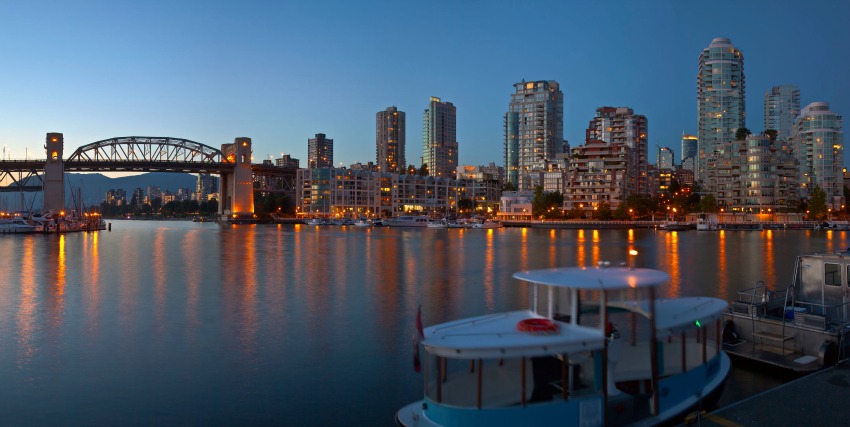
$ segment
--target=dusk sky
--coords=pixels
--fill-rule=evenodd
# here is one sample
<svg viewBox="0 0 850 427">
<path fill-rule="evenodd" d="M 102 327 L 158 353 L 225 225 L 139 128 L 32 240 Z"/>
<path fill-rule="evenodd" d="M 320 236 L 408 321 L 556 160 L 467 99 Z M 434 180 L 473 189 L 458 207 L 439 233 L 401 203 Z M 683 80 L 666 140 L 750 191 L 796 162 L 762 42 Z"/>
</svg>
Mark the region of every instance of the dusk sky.
<svg viewBox="0 0 850 427">
<path fill-rule="evenodd" d="M 556 80 L 564 93 L 565 137 L 573 147 L 584 143 L 584 131 L 598 106 L 628 106 L 649 119 L 649 159 L 654 164 L 657 145 L 672 147 L 679 162 L 681 133 L 696 133 L 696 74 L 699 53 L 716 37 L 729 37 L 745 58 L 747 127 L 756 133 L 763 130 L 763 96 L 768 87 L 781 84 L 798 84 L 803 106 L 814 101 L 829 101 L 832 110 L 846 117 L 850 111 L 850 1 L 571 1 L 535 2 L 479 1 L 228 1 L 34 1 L 0 0 L 0 141 L 10 158 L 45 158 L 43 147 L 46 132 L 64 132 L 66 157 L 80 145 L 119 136 L 165 136 L 189 139 L 215 147 L 243 136 L 253 138 L 254 162 L 287 153 L 307 164 L 307 139 L 320 132 L 334 139 L 334 164 L 375 161 L 375 113 L 393 105 L 407 113 L 407 162 L 419 165 L 422 148 L 422 114 L 431 95 L 456 104 L 460 164 L 503 164 L 503 119 L 515 83 L 522 80 Z"/>
</svg>

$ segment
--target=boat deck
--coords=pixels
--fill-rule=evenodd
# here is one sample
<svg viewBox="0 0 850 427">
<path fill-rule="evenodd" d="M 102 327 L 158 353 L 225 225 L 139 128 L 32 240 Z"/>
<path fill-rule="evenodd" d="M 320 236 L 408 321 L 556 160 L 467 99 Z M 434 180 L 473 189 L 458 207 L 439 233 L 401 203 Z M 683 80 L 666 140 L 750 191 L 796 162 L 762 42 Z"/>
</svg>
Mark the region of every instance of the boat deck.
<svg viewBox="0 0 850 427">
<path fill-rule="evenodd" d="M 847 409 L 850 405 L 850 364 L 845 363 L 811 374 L 703 416 L 698 422 L 700 426 L 753 426 L 757 425 L 772 426 L 797 425 L 841 426 L 847 425 Z"/>
<path fill-rule="evenodd" d="M 756 360 L 785 369 L 789 369 L 801 373 L 805 373 L 814 371 L 820 368 L 818 358 L 811 356 L 805 356 L 787 349 L 777 346 L 743 340 L 738 340 L 731 343 L 725 343 L 723 348 L 730 356 Z"/>
</svg>

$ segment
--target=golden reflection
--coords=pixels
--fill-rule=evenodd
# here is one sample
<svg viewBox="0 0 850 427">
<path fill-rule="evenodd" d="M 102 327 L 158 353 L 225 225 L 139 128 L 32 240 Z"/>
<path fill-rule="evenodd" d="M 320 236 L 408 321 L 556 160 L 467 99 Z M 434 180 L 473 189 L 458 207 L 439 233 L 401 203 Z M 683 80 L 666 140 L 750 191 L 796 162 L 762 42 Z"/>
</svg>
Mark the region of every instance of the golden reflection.
<svg viewBox="0 0 850 427">
<path fill-rule="evenodd" d="M 727 260 L 727 253 L 726 249 L 727 239 L 727 232 L 724 230 L 718 230 L 718 273 L 718 295 L 727 296 L 728 287 Z"/>
<path fill-rule="evenodd" d="M 665 242 L 667 258 L 667 268 L 671 278 L 668 297 L 675 298 L 680 296 L 681 288 L 681 279 L 679 252 L 679 231 L 672 231 L 665 233 Z"/>
<path fill-rule="evenodd" d="M 528 246 L 527 248 L 528 240 L 528 229 L 524 227 L 521 229 L 520 262 L 520 270 L 528 270 Z"/>
<path fill-rule="evenodd" d="M 491 312 L 495 310 L 494 287 L 495 266 L 494 265 L 494 238 L 493 229 L 489 229 L 487 234 L 486 241 L 484 259 L 483 283 L 485 295 L 486 308 Z"/>
<path fill-rule="evenodd" d="M 600 238 L 599 230 L 594 229 L 592 233 L 592 265 L 597 265 L 601 261 L 602 261 L 601 257 Z"/>
<path fill-rule="evenodd" d="M 774 234 L 773 230 L 767 230 L 764 234 L 764 242 L 765 246 L 764 250 L 765 260 L 765 264 L 763 269 L 761 270 L 765 272 L 765 282 L 769 284 L 777 284 L 776 272 L 777 266 L 774 265 L 775 260 L 774 247 Z"/>
<path fill-rule="evenodd" d="M 242 302 L 241 306 L 243 313 L 241 322 L 242 330 L 241 338 L 242 350 L 247 353 L 254 353 L 256 345 L 256 335 L 258 327 L 258 319 L 256 295 L 257 291 L 257 282 L 256 278 L 257 272 L 257 267 L 255 237 L 257 231 L 256 226 L 252 226 L 244 231 L 242 238 L 242 248 L 240 256 L 243 267 L 241 270 L 243 277 L 236 284 L 242 284 Z"/>
<path fill-rule="evenodd" d="M 20 259 L 20 284 L 21 282 L 17 320 L 17 346 L 19 350 L 17 362 L 18 368 L 22 368 L 29 364 L 38 350 L 33 343 L 35 336 L 39 333 L 36 319 L 38 302 L 35 277 L 32 273 L 36 268 L 35 263 L 36 257 L 34 249 L 34 239 L 27 237 L 23 243 L 23 249 Z"/>
<path fill-rule="evenodd" d="M 577 232 L 576 242 L 577 240 L 576 253 L 576 262 L 577 266 L 586 266 L 586 256 L 584 244 L 585 241 L 584 230 L 580 228 Z"/>
<path fill-rule="evenodd" d="M 46 296 L 47 300 L 47 311 L 48 309 L 47 321 L 50 329 L 56 329 L 60 328 L 63 320 L 66 279 L 66 241 L 65 234 L 59 234 L 56 244 L 55 253 L 50 247 L 50 256 L 47 261 L 50 266 L 48 276 L 52 286 L 47 288 L 49 291 Z"/>
<path fill-rule="evenodd" d="M 826 246 L 827 244 L 826 250 L 827 252 L 831 252 L 835 250 L 834 248 L 833 235 L 833 230 L 827 230 L 826 233 Z"/>
</svg>

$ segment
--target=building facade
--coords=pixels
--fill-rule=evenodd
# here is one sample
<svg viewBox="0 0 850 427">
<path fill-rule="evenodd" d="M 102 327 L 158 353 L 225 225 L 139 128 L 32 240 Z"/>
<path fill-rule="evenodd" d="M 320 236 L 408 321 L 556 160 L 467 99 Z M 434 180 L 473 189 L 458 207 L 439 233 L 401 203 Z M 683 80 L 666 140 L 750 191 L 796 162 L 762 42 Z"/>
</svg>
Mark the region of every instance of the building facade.
<svg viewBox="0 0 850 427">
<path fill-rule="evenodd" d="M 809 198 L 813 189 L 818 185 L 826 194 L 826 204 L 833 210 L 840 209 L 844 202 L 842 170 L 843 166 L 843 141 L 842 116 L 830 111 L 829 102 L 813 102 L 803 108 L 794 123 L 790 139 L 792 148 L 799 165 L 800 198 Z"/>
<path fill-rule="evenodd" d="M 694 135 L 688 135 L 683 133 L 681 143 L 681 166 L 686 169 L 686 164 L 690 165 L 689 170 L 694 171 L 695 160 L 698 156 L 698 137 Z"/>
<path fill-rule="evenodd" d="M 521 176 L 525 173 L 540 167 L 545 162 L 554 160 L 556 155 L 564 152 L 565 142 L 563 138 L 563 93 L 556 81 L 541 81 L 527 82 L 514 83 L 515 92 L 511 97 L 504 124 L 505 134 L 505 168 L 508 182 L 520 190 L 530 190 Z"/>
<path fill-rule="evenodd" d="M 423 149 L 422 166 L 427 166 L 429 175 L 442 178 L 453 177 L 458 163 L 458 143 L 456 137 L 456 108 L 451 102 L 443 102 L 439 97 L 431 97 L 428 109 L 423 112 Z"/>
<path fill-rule="evenodd" d="M 674 163 L 674 153 L 671 148 L 667 147 L 658 147 L 656 168 L 660 170 L 672 170 L 675 168 Z"/>
<path fill-rule="evenodd" d="M 383 111 L 376 112 L 376 163 L 380 172 L 397 173 L 404 173 L 406 166 L 406 158 L 405 154 L 406 140 L 406 117 L 405 113 L 392 106 Z"/>
<path fill-rule="evenodd" d="M 628 147 L 628 156 L 626 165 L 625 186 L 625 196 L 635 193 L 642 194 L 647 193 L 648 145 L 648 123 L 645 116 L 635 114 L 631 108 L 625 107 L 601 107 L 596 110 L 595 117 L 590 122 L 586 134 L 586 141 L 603 141 L 610 144 L 621 144 Z"/>
<path fill-rule="evenodd" d="M 585 144 L 571 149 L 572 156 L 567 177 L 564 196 L 564 210 L 578 209 L 589 210 L 603 202 L 608 203 L 612 209 L 616 209 L 620 203 L 625 202 L 628 193 L 627 186 L 629 170 L 630 148 L 622 142 L 610 143 L 600 140 L 589 140 Z"/>
<path fill-rule="evenodd" d="M 773 87 L 765 93 L 764 102 L 764 130 L 771 129 L 776 130 L 778 139 L 786 140 L 790 137 L 794 122 L 796 118 L 800 113 L 800 92 L 796 85 L 782 85 Z"/>
<path fill-rule="evenodd" d="M 333 139 L 328 139 L 324 133 L 317 133 L 314 138 L 308 139 L 308 162 L 309 168 L 328 168 L 333 167 Z"/>
<path fill-rule="evenodd" d="M 698 128 L 698 150 L 695 175 L 698 181 L 704 180 L 708 159 L 719 145 L 734 140 L 737 129 L 745 126 L 745 95 L 744 58 L 742 52 L 734 46 L 728 38 L 715 38 L 702 52 L 699 57 L 697 80 Z"/>
<path fill-rule="evenodd" d="M 296 169 L 300 167 L 300 159 L 292 158 L 291 155 L 281 154 L 280 158 L 275 159 L 275 166 L 281 167 L 294 168 Z"/>
</svg>

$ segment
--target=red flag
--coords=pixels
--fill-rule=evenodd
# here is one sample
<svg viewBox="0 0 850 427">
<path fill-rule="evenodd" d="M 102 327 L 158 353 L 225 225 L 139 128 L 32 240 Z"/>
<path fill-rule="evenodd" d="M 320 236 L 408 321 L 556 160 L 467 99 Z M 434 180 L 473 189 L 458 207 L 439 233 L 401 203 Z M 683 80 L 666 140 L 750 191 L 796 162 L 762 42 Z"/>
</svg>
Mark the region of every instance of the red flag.
<svg viewBox="0 0 850 427">
<path fill-rule="evenodd" d="M 414 348 L 414 369 L 416 372 L 420 372 L 421 368 L 419 349 L 420 341 L 424 338 L 424 334 L 422 325 L 421 314 L 421 305 L 419 305 L 416 320 L 416 331 L 413 342 Z"/>
</svg>

